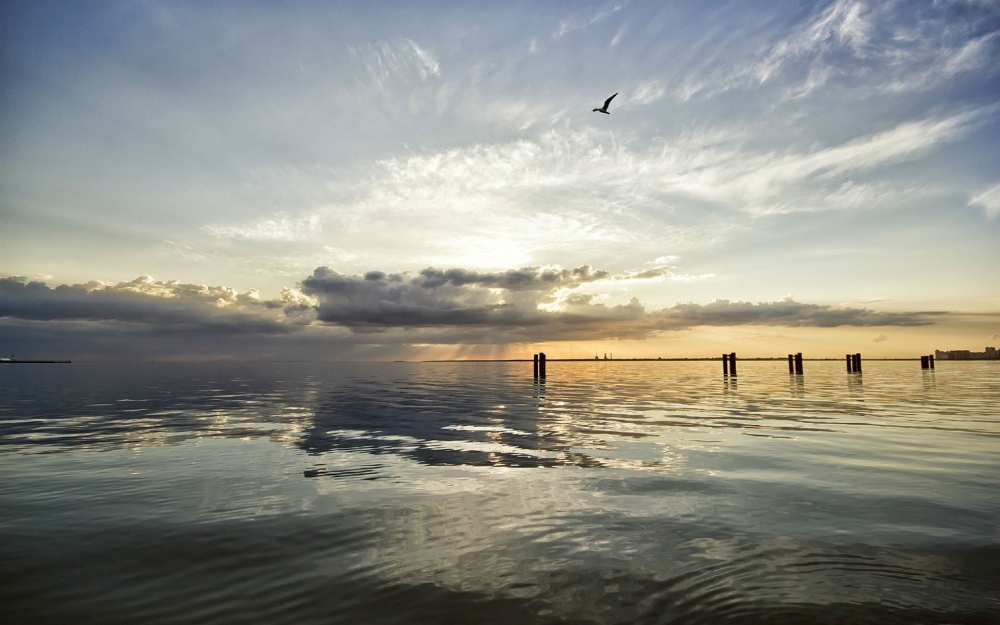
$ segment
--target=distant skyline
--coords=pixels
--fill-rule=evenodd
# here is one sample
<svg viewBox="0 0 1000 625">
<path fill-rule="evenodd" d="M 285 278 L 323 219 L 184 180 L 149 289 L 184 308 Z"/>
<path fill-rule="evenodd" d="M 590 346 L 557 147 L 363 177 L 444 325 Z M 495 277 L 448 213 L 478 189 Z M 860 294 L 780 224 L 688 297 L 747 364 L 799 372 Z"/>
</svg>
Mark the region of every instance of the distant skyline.
<svg viewBox="0 0 1000 625">
<path fill-rule="evenodd" d="M 556 358 L 611 352 L 620 357 L 707 357 L 734 350 L 749 357 L 802 352 L 808 357 L 835 357 L 859 351 L 878 359 L 1000 344 L 1000 2 L 837 2 L 520 3 L 110 2 L 6 2 L 0 9 L 0 355 L 106 359 L 403 359 L 521 357 L 541 350 Z M 617 91 L 607 116 L 591 112 Z"/>
</svg>

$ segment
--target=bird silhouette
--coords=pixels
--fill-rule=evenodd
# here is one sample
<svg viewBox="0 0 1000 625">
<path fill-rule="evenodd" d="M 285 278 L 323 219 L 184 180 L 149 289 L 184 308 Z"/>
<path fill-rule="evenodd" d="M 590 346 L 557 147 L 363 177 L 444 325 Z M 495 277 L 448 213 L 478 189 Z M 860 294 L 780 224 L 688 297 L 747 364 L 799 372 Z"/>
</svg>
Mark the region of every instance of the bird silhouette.
<svg viewBox="0 0 1000 625">
<path fill-rule="evenodd" d="M 608 107 L 610 103 L 619 93 L 615 93 L 615 94 L 609 97 L 605 102 L 602 108 L 596 108 L 591 112 L 599 112 L 609 114 Z"/>
</svg>

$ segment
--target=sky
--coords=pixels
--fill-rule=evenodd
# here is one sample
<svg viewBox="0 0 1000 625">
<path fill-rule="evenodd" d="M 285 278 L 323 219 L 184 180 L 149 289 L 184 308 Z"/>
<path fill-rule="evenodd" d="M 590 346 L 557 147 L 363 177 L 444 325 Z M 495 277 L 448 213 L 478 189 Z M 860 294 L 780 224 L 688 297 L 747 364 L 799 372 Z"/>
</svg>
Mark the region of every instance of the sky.
<svg viewBox="0 0 1000 625">
<path fill-rule="evenodd" d="M 350 360 L 525 357 L 542 350 L 552 357 L 698 357 L 733 351 L 746 355 L 913 357 L 940 349 L 981 349 L 1000 341 L 1000 1 L 889 1 L 432 3 L 200 2 L 130 0 L 125 2 L 4 2 L 0 15 L 0 354 L 87 359 L 287 359 Z M 608 115 L 592 112 L 615 92 Z"/>
</svg>

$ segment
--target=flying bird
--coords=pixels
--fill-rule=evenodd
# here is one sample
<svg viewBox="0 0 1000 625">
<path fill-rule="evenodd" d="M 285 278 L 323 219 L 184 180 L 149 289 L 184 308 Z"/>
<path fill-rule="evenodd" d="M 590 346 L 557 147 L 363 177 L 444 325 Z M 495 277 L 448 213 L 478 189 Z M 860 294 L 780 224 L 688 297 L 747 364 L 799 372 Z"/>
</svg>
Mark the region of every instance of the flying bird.
<svg viewBox="0 0 1000 625">
<path fill-rule="evenodd" d="M 608 107 L 610 103 L 619 93 L 615 93 L 615 94 L 609 97 L 605 102 L 602 108 L 596 108 L 591 112 L 599 112 L 609 114 Z"/>
</svg>

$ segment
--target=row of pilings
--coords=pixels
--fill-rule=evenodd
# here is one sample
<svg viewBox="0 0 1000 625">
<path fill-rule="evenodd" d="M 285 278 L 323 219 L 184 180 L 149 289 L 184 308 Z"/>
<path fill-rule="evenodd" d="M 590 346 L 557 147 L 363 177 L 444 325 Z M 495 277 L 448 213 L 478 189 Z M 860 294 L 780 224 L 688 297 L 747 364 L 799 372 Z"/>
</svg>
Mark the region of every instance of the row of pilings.
<svg viewBox="0 0 1000 625">
<path fill-rule="evenodd" d="M 723 373 L 724 377 L 737 377 L 737 355 L 735 351 L 727 354 L 722 354 Z M 546 380 L 546 353 L 533 354 L 534 380 Z M 845 354 L 846 369 L 848 374 L 862 374 L 862 353 Z M 794 354 L 788 354 L 787 358 L 789 374 L 801 376 L 804 374 L 803 363 L 803 356 L 801 352 Z M 935 370 L 934 355 L 920 356 L 921 369 L 928 370 Z"/>
</svg>

